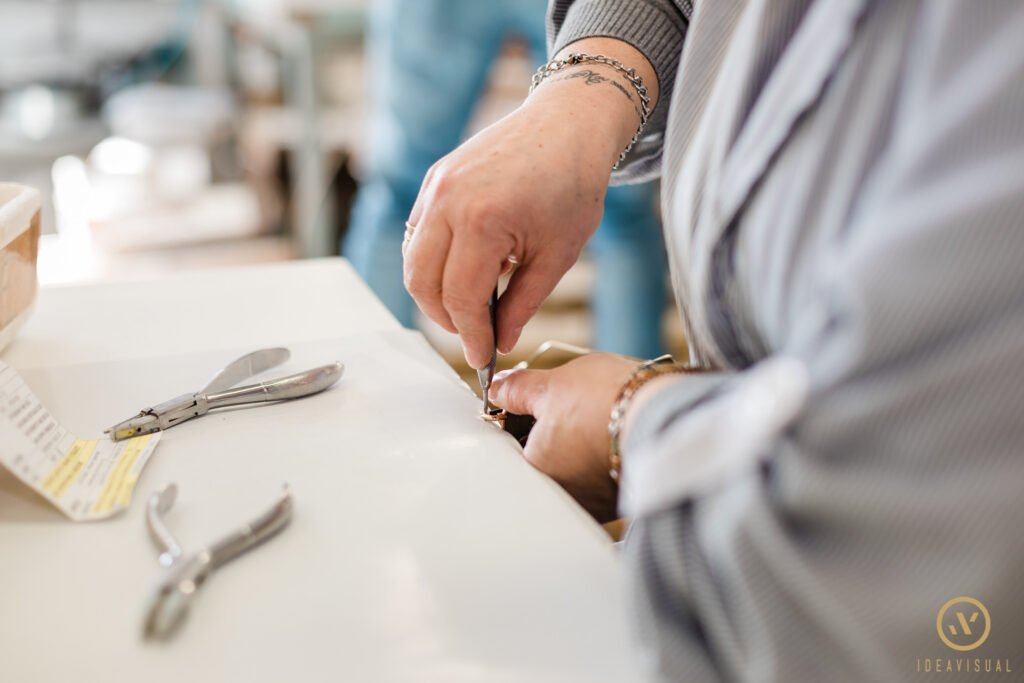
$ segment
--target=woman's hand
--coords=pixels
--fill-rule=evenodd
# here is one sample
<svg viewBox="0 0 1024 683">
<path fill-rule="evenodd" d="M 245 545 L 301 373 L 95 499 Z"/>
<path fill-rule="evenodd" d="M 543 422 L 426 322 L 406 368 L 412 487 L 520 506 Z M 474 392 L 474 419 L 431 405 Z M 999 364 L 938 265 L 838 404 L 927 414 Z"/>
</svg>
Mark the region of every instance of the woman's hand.
<svg viewBox="0 0 1024 683">
<path fill-rule="evenodd" d="M 409 220 L 416 230 L 405 251 L 404 284 L 425 314 L 451 332 L 460 334 L 469 365 L 480 368 L 490 360 L 493 341 L 487 302 L 510 255 L 520 264 L 502 297 L 498 313 L 499 349 L 510 351 L 525 324 L 571 266 L 599 224 L 611 166 L 612 147 L 587 146 L 585 126 L 569 126 L 556 102 L 530 102 L 480 133 L 435 164 L 426 177 Z"/>
<path fill-rule="evenodd" d="M 530 434 L 525 450 L 526 460 L 561 484 L 585 509 L 603 523 L 616 517 L 617 487 L 609 476 L 610 462 L 608 425 L 612 407 L 618 393 L 638 364 L 636 360 L 612 354 L 596 353 L 584 356 L 552 370 L 531 370 L 506 371 L 496 374 L 491 394 L 494 403 L 512 413 L 533 415 L 537 421 Z"/>
<path fill-rule="evenodd" d="M 495 343 L 504 353 L 512 349 L 523 327 L 573 263 L 599 224 L 611 169 L 635 131 L 639 120 L 631 84 L 618 72 L 604 65 L 576 65 L 551 76 L 513 113 L 483 131 L 435 164 L 426 176 L 408 222 L 414 227 L 411 240 L 404 246 L 404 284 L 425 314 L 443 327 L 460 335 L 468 364 L 478 369 L 488 363 Z M 655 81 L 652 67 L 636 49 L 621 41 L 596 37 L 575 43 L 573 49 L 612 56 L 637 68 L 648 84 Z M 510 256 L 519 264 L 497 308 L 498 340 L 494 340 L 488 308 L 489 298 Z M 651 84 L 652 101 L 657 91 Z"/>
</svg>

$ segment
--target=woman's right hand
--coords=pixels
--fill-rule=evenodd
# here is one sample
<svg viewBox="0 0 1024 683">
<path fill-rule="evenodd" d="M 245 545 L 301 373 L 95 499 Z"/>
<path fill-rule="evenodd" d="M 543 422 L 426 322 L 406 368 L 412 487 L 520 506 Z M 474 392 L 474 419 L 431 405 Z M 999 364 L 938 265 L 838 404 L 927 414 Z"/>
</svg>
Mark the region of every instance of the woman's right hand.
<svg viewBox="0 0 1024 683">
<path fill-rule="evenodd" d="M 600 222 L 610 172 L 621 150 L 629 143 L 638 123 L 636 104 L 628 99 L 629 83 L 613 68 L 581 63 L 552 75 L 516 111 L 479 133 L 435 164 L 426 176 L 408 222 L 415 227 L 412 239 L 405 246 L 404 284 L 425 314 L 446 329 L 460 335 L 468 364 L 479 369 L 489 362 L 494 344 L 487 302 L 510 256 L 519 264 L 497 308 L 498 348 L 506 353 L 514 346 L 523 327 L 575 261 Z M 573 50 L 593 54 L 609 47 L 634 53 L 616 58 L 625 63 L 647 63 L 632 46 L 610 39 L 588 39 L 574 45 Z M 594 52 L 582 45 L 595 40 Z M 585 69 L 592 76 L 579 76 Z"/>
</svg>

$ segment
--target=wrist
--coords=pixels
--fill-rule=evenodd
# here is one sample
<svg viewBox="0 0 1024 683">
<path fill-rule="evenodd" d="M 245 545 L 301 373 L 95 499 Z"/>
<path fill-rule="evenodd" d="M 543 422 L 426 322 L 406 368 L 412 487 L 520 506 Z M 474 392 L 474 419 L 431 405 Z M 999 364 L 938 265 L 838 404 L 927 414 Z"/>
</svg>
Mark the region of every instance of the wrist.
<svg viewBox="0 0 1024 683">
<path fill-rule="evenodd" d="M 680 373 L 674 374 L 663 374 L 653 378 L 641 386 L 636 392 L 627 411 L 622 417 L 622 421 L 619 440 L 621 445 L 629 442 L 632 429 L 637 421 L 637 416 L 643 413 L 646 407 L 654 402 L 661 391 L 668 388 L 680 379 Z"/>
<path fill-rule="evenodd" d="M 650 106 L 652 111 L 658 102 L 660 89 L 656 73 L 653 66 L 646 56 L 631 44 L 621 40 L 603 37 L 582 39 L 568 44 L 554 55 L 553 59 L 566 59 L 570 54 L 577 53 L 592 55 L 603 55 L 619 62 L 627 68 L 635 70 L 636 74 L 640 78 L 647 89 L 650 100 Z"/>
<path fill-rule="evenodd" d="M 623 149 L 629 144 L 638 123 L 638 116 L 628 101 L 617 101 L 622 95 L 614 96 L 604 88 L 588 87 L 582 79 L 547 79 L 529 95 L 522 105 L 524 109 L 542 112 L 542 116 L 550 119 L 552 125 L 545 128 L 551 133 L 563 138 L 568 136 L 577 139 L 581 158 L 592 158 L 604 172 L 610 172 Z M 578 65 L 565 71 L 566 76 L 588 70 L 588 66 Z"/>
<path fill-rule="evenodd" d="M 633 46 L 623 41 L 609 38 L 588 38 L 571 43 L 554 56 L 552 61 L 540 67 L 534 77 L 528 104 L 558 102 L 566 118 L 582 113 L 573 127 L 584 126 L 595 137 L 594 142 L 609 140 L 617 151 L 612 167 L 617 167 L 639 136 L 656 104 L 658 96 L 657 78 L 650 62 Z"/>
<path fill-rule="evenodd" d="M 608 426 L 610 459 L 609 460 L 609 474 L 613 480 L 618 481 L 621 470 L 622 461 L 621 444 L 625 441 L 633 418 L 640 408 L 668 384 L 678 379 L 680 375 L 704 372 L 702 368 L 673 362 L 669 355 L 640 364 L 621 388 L 612 409 Z"/>
</svg>

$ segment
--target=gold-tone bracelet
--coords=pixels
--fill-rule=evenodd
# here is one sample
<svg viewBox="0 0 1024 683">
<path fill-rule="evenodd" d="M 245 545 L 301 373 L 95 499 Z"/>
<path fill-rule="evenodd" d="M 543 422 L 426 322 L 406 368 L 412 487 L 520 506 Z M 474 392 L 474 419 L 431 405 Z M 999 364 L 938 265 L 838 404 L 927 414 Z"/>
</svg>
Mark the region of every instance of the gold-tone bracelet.
<svg viewBox="0 0 1024 683">
<path fill-rule="evenodd" d="M 610 441 L 609 475 L 617 484 L 620 478 L 622 463 L 620 447 L 620 437 L 624 420 L 634 397 L 641 387 L 653 379 L 665 375 L 699 372 L 703 369 L 673 362 L 672 356 L 664 356 L 641 363 L 632 373 L 619 391 L 611 411 L 608 429 Z"/>
</svg>

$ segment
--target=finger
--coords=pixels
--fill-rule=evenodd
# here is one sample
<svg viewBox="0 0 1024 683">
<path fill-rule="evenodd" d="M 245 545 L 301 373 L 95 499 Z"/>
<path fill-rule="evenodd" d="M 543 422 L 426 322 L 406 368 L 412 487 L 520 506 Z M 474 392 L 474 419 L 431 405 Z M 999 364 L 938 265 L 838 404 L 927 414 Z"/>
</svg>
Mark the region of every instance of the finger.
<svg viewBox="0 0 1024 683">
<path fill-rule="evenodd" d="M 523 456 L 530 465 L 551 477 L 551 461 L 554 450 L 553 446 L 558 428 L 557 424 L 548 419 L 538 419 L 534 426 L 530 429 L 529 437 L 523 449 Z"/>
<path fill-rule="evenodd" d="M 520 265 L 512 275 L 508 286 L 501 298 L 501 304 L 497 310 L 498 348 L 503 353 L 509 353 L 517 342 L 524 326 L 533 316 L 571 265 L 553 257 L 541 256 L 527 263 Z"/>
<path fill-rule="evenodd" d="M 540 411 L 540 402 L 547 389 L 550 371 L 521 369 L 505 371 L 496 374 L 492 384 L 490 398 L 495 405 L 506 410 L 511 413 L 537 416 Z"/>
<path fill-rule="evenodd" d="M 483 368 L 490 362 L 495 346 L 492 321 L 488 303 L 500 276 L 502 266 L 507 249 L 503 253 L 496 243 L 481 239 L 471 234 L 463 234 L 452 241 L 444 271 L 441 297 L 445 311 L 460 335 L 467 363 L 474 368 Z"/>
<path fill-rule="evenodd" d="M 416 227 L 422 218 L 424 209 L 425 197 L 428 191 L 435 173 L 436 163 L 426 173 L 411 211 L 407 222 Z"/>
<path fill-rule="evenodd" d="M 403 264 L 410 244 L 415 234 L 415 227 L 408 220 L 405 225 L 405 230 L 401 247 L 401 251 L 403 258 Z"/>
<path fill-rule="evenodd" d="M 457 331 L 446 311 L 442 301 L 442 290 L 443 276 L 451 242 L 451 230 L 443 220 L 434 220 L 430 212 L 422 217 L 411 238 L 403 247 L 403 273 L 405 286 L 423 313 L 436 323 L 453 334 Z"/>
<path fill-rule="evenodd" d="M 518 264 L 518 263 L 514 258 L 510 256 L 502 263 L 501 276 L 504 276 L 513 270 Z"/>
</svg>

